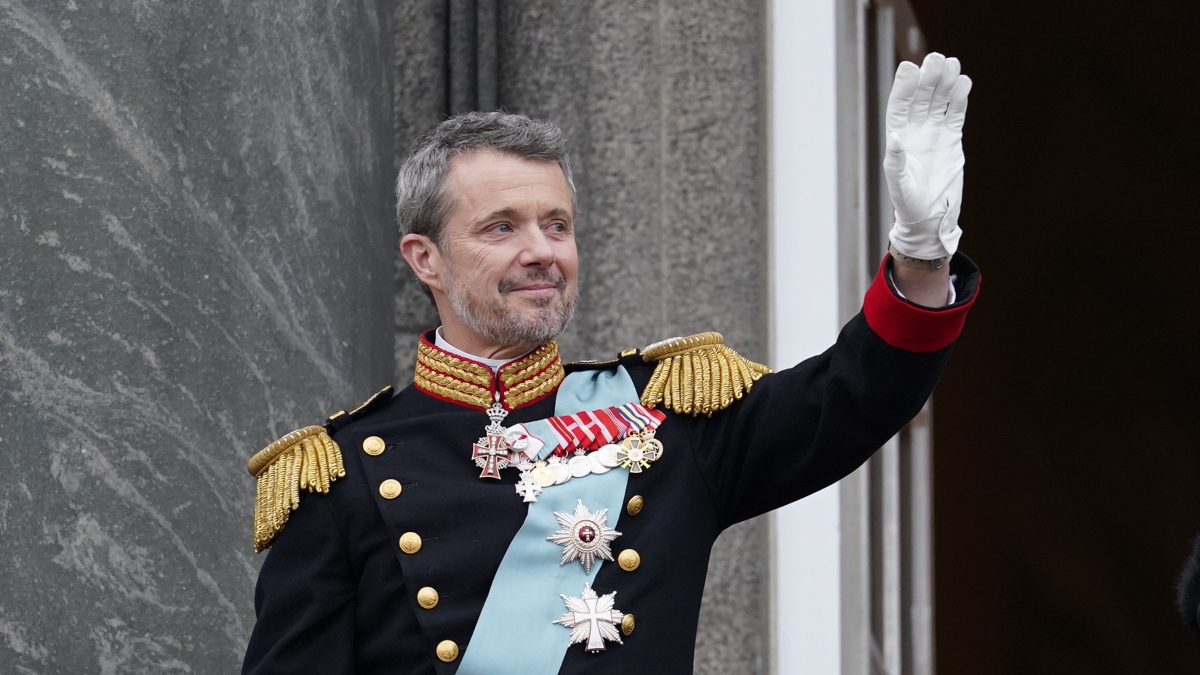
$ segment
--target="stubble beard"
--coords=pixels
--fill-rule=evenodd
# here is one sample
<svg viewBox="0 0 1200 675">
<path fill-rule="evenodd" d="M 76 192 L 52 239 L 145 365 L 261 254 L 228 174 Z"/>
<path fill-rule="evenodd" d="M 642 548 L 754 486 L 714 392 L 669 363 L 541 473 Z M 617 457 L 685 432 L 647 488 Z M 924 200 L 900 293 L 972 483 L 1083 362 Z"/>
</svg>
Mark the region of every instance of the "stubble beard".
<svg viewBox="0 0 1200 675">
<path fill-rule="evenodd" d="M 473 331 L 494 344 L 503 346 L 540 345 L 558 337 L 573 317 L 577 298 L 577 289 L 568 285 L 563 277 L 548 270 L 537 270 L 516 278 L 504 279 L 499 286 L 499 297 L 474 293 L 463 282 L 452 265 L 446 268 L 446 292 L 452 310 L 456 317 Z M 537 299 L 533 311 L 509 308 L 504 299 L 506 291 L 534 281 L 552 282 L 559 291 L 557 297 Z"/>
</svg>

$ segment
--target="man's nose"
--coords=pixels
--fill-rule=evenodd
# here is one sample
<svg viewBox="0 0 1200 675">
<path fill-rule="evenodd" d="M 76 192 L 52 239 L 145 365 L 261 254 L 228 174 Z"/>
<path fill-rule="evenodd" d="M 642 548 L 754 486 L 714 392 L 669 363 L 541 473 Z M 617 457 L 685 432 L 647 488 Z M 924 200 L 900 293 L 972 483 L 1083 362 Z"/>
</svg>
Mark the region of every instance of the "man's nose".
<svg viewBox="0 0 1200 675">
<path fill-rule="evenodd" d="M 541 228 L 534 226 L 525 229 L 525 233 L 520 260 L 521 266 L 547 268 L 554 264 L 556 258 L 554 249 L 551 240 Z"/>
</svg>

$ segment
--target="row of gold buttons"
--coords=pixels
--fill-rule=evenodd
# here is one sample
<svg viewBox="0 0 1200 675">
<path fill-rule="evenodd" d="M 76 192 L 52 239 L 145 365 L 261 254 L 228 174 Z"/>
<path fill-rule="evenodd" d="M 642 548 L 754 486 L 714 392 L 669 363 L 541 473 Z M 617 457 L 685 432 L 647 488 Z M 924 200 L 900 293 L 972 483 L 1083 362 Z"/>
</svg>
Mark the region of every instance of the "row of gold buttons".
<svg viewBox="0 0 1200 675">
<path fill-rule="evenodd" d="M 624 571 L 631 572 L 637 569 L 640 565 L 641 559 L 637 551 L 633 549 L 625 549 L 618 555 L 617 562 Z M 644 509 L 644 497 L 635 494 L 628 502 L 626 506 L 626 511 L 629 516 L 636 516 Z M 620 628 L 626 636 L 631 635 L 635 627 L 635 619 L 633 613 L 626 613 L 620 623 Z"/>
<path fill-rule="evenodd" d="M 418 590 L 416 597 L 418 605 L 425 610 L 431 610 L 438 605 L 440 597 L 436 589 L 426 586 Z M 413 555 L 420 550 L 423 542 L 421 536 L 414 532 L 406 532 L 399 539 L 399 548 L 404 554 Z M 434 650 L 441 661 L 449 663 L 455 660 L 459 654 L 459 648 L 453 640 L 442 640 Z M 379 485 L 379 492 L 382 497 L 389 500 L 397 498 L 402 493 L 402 486 L 397 479 L 386 479 Z M 362 442 L 363 451 L 370 456 L 380 456 L 386 449 L 386 443 L 379 436 L 370 436 Z"/>
<path fill-rule="evenodd" d="M 617 562 L 624 571 L 631 572 L 637 569 L 640 564 L 640 556 L 635 549 L 624 549 L 618 556 Z M 636 516 L 641 512 L 644 506 L 644 500 L 642 496 L 638 495 L 634 495 L 628 502 L 626 506 L 626 512 L 631 516 Z"/>
</svg>

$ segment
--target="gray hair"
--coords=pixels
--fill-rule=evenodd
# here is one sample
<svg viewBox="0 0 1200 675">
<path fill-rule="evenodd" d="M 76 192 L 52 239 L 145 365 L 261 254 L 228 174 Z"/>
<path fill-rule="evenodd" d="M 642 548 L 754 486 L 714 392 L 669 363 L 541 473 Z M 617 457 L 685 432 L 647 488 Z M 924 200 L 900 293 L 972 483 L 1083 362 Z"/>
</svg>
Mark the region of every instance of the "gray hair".
<svg viewBox="0 0 1200 675">
<path fill-rule="evenodd" d="M 400 168 L 396 184 L 396 214 L 401 236 L 411 233 L 426 236 L 437 246 L 444 244 L 444 224 L 454 206 L 446 190 L 446 178 L 451 160 L 456 156 L 482 149 L 490 149 L 523 158 L 555 161 L 561 169 L 571 192 L 573 208 L 575 204 L 575 189 L 564 135 L 559 127 L 549 121 L 537 120 L 521 115 L 497 112 L 471 112 L 449 118 L 418 140 L 413 151 Z"/>
</svg>

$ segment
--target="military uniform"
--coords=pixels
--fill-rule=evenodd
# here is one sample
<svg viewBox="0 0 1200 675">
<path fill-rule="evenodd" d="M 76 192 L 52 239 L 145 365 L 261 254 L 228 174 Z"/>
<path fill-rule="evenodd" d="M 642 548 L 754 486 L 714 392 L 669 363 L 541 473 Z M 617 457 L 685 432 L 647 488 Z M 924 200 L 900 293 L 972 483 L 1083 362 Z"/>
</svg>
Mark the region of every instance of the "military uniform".
<svg viewBox="0 0 1200 675">
<path fill-rule="evenodd" d="M 867 295 L 863 312 L 849 322 L 829 351 L 774 375 L 734 354 L 711 335 L 627 352 L 611 362 L 562 365 L 553 341 L 496 372 L 436 348 L 429 333 L 422 341 L 414 384 L 393 395 L 387 389 L 359 409 L 276 443 L 250 467 L 261 478 L 255 539 L 259 547 L 272 547 L 261 571 L 255 599 L 258 618 L 242 672 L 337 674 L 503 672 L 533 649 L 546 672 L 691 673 L 697 620 L 711 546 L 723 529 L 811 494 L 849 474 L 917 413 L 934 388 L 977 291 L 979 274 L 961 253 L 953 261 L 958 302 L 940 310 L 924 310 L 901 299 L 882 270 Z M 651 436 L 662 445 L 661 455 L 634 468 L 628 461 L 603 475 L 582 475 L 544 489 L 537 499 L 575 503 L 596 521 L 595 486 L 616 485 L 608 513 L 584 539 L 603 534 L 612 558 L 597 557 L 586 577 L 578 559 L 560 560 L 553 525 L 534 528 L 535 503 L 526 502 L 514 487 L 524 472 L 514 467 L 499 469 L 499 481 L 479 476 L 489 459 L 471 461 L 489 417 L 485 411 L 499 398 L 507 427 L 563 415 L 564 380 L 593 383 L 626 377 L 644 406 L 663 419 Z M 537 554 L 518 553 L 522 536 Z M 579 514 L 555 512 L 560 524 Z M 587 387 L 575 408 L 587 408 Z"/>
</svg>

